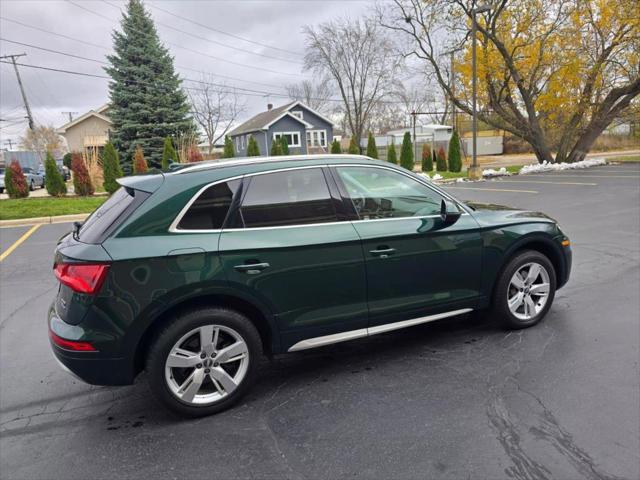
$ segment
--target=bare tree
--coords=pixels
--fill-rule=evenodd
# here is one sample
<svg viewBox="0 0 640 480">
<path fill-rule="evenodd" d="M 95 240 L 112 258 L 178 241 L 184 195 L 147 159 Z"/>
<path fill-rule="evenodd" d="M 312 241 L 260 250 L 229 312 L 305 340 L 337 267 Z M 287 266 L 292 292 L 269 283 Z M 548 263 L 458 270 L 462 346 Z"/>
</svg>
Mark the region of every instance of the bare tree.
<svg viewBox="0 0 640 480">
<path fill-rule="evenodd" d="M 300 101 L 315 111 L 322 113 L 328 113 L 332 112 L 334 108 L 330 100 L 332 95 L 331 80 L 329 76 L 323 76 L 316 82 L 309 80 L 304 80 L 300 83 L 287 85 L 285 88 L 289 97 L 293 100 Z"/>
<path fill-rule="evenodd" d="M 391 91 L 393 75 L 402 59 L 393 54 L 393 45 L 377 22 L 372 17 L 359 20 L 351 21 L 347 19 L 326 22 L 314 27 L 307 25 L 304 29 L 307 39 L 307 49 L 305 57 L 305 68 L 321 74 L 328 74 L 336 83 L 342 100 L 347 124 L 352 136 L 359 143 L 373 109 L 383 97 Z"/>
<path fill-rule="evenodd" d="M 25 135 L 20 138 L 20 144 L 22 149 L 38 153 L 41 161 L 44 161 L 46 152 L 50 151 L 56 158 L 62 155 L 62 139 L 56 132 L 54 127 L 41 125 L 32 130 L 27 128 Z"/>
<path fill-rule="evenodd" d="M 591 0 L 558 0 L 547 2 L 527 2 L 523 0 L 496 0 L 491 3 L 491 10 L 478 15 L 478 82 L 479 119 L 495 127 L 507 131 L 529 142 L 539 161 L 577 161 L 583 159 L 595 140 L 612 121 L 631 105 L 633 100 L 640 92 L 640 66 L 637 53 L 640 46 L 637 24 L 628 19 L 637 18 L 637 0 L 620 0 L 604 4 Z M 394 6 L 380 12 L 380 22 L 406 39 L 406 54 L 422 59 L 432 70 L 438 83 L 455 106 L 466 113 L 470 113 L 469 88 L 471 73 L 469 65 L 471 39 L 467 28 L 477 4 L 476 0 L 393 0 Z M 449 84 L 444 39 L 449 43 L 446 49 L 462 51 L 457 55 L 459 82 Z M 454 91 L 453 84 L 461 87 Z"/>
<path fill-rule="evenodd" d="M 203 130 L 208 142 L 208 153 L 211 154 L 215 144 L 219 142 L 225 136 L 239 116 L 245 109 L 245 104 L 240 101 L 237 93 L 233 88 L 223 84 L 216 84 L 212 78 L 204 76 L 197 89 L 189 92 L 192 108 L 193 117 L 196 122 Z"/>
</svg>

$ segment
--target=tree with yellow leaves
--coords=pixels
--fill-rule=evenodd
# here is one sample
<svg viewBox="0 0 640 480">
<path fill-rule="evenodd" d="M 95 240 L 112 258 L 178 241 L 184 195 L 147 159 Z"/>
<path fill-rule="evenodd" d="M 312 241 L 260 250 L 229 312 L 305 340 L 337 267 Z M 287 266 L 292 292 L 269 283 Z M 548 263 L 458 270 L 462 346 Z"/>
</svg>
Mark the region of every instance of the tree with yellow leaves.
<svg viewBox="0 0 640 480">
<path fill-rule="evenodd" d="M 572 162 L 582 160 L 600 134 L 630 107 L 637 108 L 637 96 L 640 92 L 640 19 L 636 0 L 502 0 L 487 2 L 491 10 L 477 15 L 478 27 L 478 118 L 496 128 L 503 129 L 527 141 L 540 161 Z M 470 28 L 473 9 L 479 5 L 473 0 L 394 0 L 394 5 L 381 14 L 381 23 L 402 35 L 406 41 L 406 52 L 424 60 L 451 101 L 464 112 L 471 113 L 471 47 Z M 453 83 L 445 52 L 458 52 L 454 64 L 456 77 Z"/>
</svg>

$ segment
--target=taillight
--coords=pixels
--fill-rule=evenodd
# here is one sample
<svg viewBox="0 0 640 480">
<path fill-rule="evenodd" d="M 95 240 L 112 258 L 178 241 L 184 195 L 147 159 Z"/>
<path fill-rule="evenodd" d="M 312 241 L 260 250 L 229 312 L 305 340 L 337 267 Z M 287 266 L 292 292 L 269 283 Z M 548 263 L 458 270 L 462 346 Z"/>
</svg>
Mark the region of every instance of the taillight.
<svg viewBox="0 0 640 480">
<path fill-rule="evenodd" d="M 97 351 L 95 347 L 91 343 L 87 342 L 79 341 L 75 341 L 64 339 L 58 336 L 49 329 L 50 340 L 56 345 L 61 348 L 66 350 L 77 351 Z"/>
<path fill-rule="evenodd" d="M 54 274 L 61 283 L 69 287 L 76 292 L 80 293 L 89 294 L 97 293 L 100 289 L 110 266 L 106 264 L 68 264 L 62 263 L 54 265 Z"/>
</svg>

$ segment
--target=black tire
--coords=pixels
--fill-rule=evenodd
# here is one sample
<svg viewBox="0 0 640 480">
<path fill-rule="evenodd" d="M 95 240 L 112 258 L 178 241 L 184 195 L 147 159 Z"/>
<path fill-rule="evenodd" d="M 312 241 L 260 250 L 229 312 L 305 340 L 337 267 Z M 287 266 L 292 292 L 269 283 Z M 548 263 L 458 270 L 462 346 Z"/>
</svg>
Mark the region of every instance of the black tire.
<svg viewBox="0 0 640 480">
<path fill-rule="evenodd" d="M 149 386 L 158 400 L 170 410 L 182 416 L 191 417 L 199 417 L 214 414 L 229 408 L 240 400 L 253 384 L 262 350 L 262 343 L 258 332 L 250 320 L 240 313 L 233 310 L 214 307 L 204 307 L 182 312 L 169 324 L 160 330 L 155 337 L 148 351 L 146 362 Z M 171 390 L 165 375 L 165 364 L 172 349 L 181 338 L 193 330 L 206 325 L 217 325 L 231 329 L 240 336 L 247 346 L 248 356 L 248 366 L 244 375 L 235 390 L 210 404 L 197 406 L 181 400 Z"/>
<path fill-rule="evenodd" d="M 34 185 L 34 181 L 32 179 L 30 182 L 29 189 L 30 191 L 34 191 L 35 187 Z"/>
<path fill-rule="evenodd" d="M 556 287 L 556 274 L 553 265 L 545 255 L 537 251 L 531 250 L 526 250 L 517 253 L 505 266 L 498 277 L 494 290 L 491 312 L 492 316 L 497 318 L 506 328 L 515 329 L 520 329 L 530 327 L 538 323 L 545 316 L 552 304 L 554 299 Z M 510 288 L 510 282 L 516 272 L 528 263 L 537 263 L 545 269 L 549 277 L 549 290 L 546 301 L 542 309 L 535 315 L 528 319 L 518 318 L 510 309 L 508 303 Z"/>
</svg>

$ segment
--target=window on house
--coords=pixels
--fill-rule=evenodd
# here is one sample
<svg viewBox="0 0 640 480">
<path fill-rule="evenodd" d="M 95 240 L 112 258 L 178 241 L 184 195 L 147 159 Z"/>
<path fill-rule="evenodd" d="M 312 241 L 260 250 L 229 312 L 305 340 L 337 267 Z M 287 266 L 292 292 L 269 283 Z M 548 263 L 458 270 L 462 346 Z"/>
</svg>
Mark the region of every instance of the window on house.
<svg viewBox="0 0 640 480">
<path fill-rule="evenodd" d="M 326 130 L 311 130 L 307 132 L 307 146 L 312 147 L 327 147 L 327 137 Z"/>
<path fill-rule="evenodd" d="M 303 118 L 303 112 L 301 111 L 292 111 L 291 114 L 298 118 L 302 120 Z"/>
<path fill-rule="evenodd" d="M 300 136 L 299 132 L 280 132 L 273 135 L 274 140 L 280 140 L 280 138 L 284 136 L 286 139 L 289 147 L 300 147 L 301 145 L 300 140 Z"/>
</svg>

